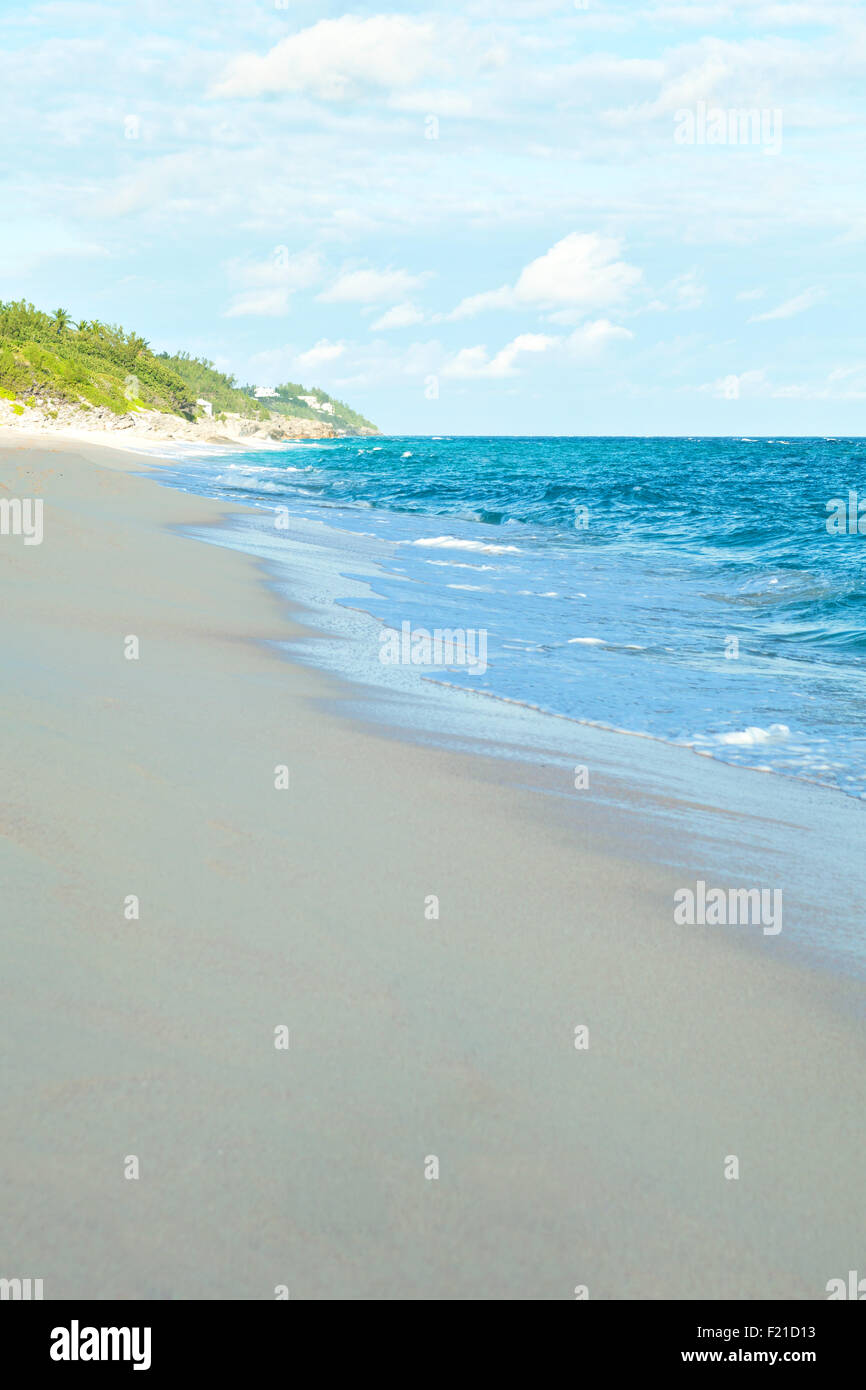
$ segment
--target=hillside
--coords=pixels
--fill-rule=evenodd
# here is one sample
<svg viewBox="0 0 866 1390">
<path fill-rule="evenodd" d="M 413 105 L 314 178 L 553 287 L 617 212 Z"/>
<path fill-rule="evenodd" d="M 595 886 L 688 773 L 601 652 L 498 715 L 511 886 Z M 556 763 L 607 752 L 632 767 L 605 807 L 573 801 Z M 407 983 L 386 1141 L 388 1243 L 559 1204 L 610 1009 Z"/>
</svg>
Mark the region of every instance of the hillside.
<svg viewBox="0 0 866 1390">
<path fill-rule="evenodd" d="M 48 315 L 25 301 L 0 303 L 0 399 L 16 417 L 35 409 L 46 422 L 84 412 L 104 419 L 113 415 L 126 425 L 154 414 L 178 418 L 178 424 L 206 423 L 212 416 L 198 401 L 209 402 L 214 422 L 247 423 L 241 434 L 259 427 L 273 437 L 304 437 L 304 422 L 311 422 L 309 433 L 315 436 L 377 432 L 376 427 L 341 402 L 334 401 L 315 388 L 281 388 L 278 397 L 265 403 L 255 399 L 253 387 L 239 387 L 233 378 L 218 371 L 212 362 L 182 352 L 155 354 L 143 338 L 116 325 L 84 320 L 76 325 L 62 309 Z M 306 394 L 325 405 L 325 409 L 315 409 L 297 397 Z"/>
<path fill-rule="evenodd" d="M 371 422 L 344 403 L 327 395 L 324 391 L 314 387 L 305 387 L 297 383 L 286 383 L 277 388 L 278 397 L 267 400 L 267 404 L 272 412 L 293 418 L 315 420 L 333 424 L 349 433 L 359 433 L 378 432 Z"/>
</svg>

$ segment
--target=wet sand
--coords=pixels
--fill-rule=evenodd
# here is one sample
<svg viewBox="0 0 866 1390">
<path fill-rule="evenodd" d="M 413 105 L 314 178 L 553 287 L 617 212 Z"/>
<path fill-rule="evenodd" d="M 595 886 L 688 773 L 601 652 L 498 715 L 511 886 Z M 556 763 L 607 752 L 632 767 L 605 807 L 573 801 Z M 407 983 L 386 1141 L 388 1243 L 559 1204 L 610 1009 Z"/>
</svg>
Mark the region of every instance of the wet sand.
<svg viewBox="0 0 866 1390">
<path fill-rule="evenodd" d="M 862 1265 L 866 1224 L 860 1192 L 866 1079 L 862 983 L 795 950 L 798 919 L 857 920 L 860 901 L 841 867 L 862 842 L 862 807 L 835 794 L 690 758 L 690 777 L 643 786 L 639 770 L 661 756 L 648 742 L 614 736 L 624 770 L 596 778 L 592 792 L 549 793 L 550 769 L 419 746 L 349 718 L 352 692 L 277 653 L 300 629 L 248 557 L 186 538 L 179 527 L 220 522 L 227 508 L 134 475 L 148 461 L 86 444 L 4 439 L 0 445 L 0 496 L 44 500 L 43 544 L 0 534 L 3 741 L 0 828 L 2 919 L 0 1277 L 43 1278 L 46 1298 L 272 1299 L 279 1285 L 299 1299 L 571 1299 L 585 1285 L 591 1298 L 826 1298 L 826 1282 Z M 785 891 L 785 931 L 674 924 L 673 893 L 711 872 L 722 822 L 728 860 L 742 844 L 741 886 L 762 862 Z M 589 1029 L 589 1047 L 574 1047 L 578 1026 Z"/>
</svg>

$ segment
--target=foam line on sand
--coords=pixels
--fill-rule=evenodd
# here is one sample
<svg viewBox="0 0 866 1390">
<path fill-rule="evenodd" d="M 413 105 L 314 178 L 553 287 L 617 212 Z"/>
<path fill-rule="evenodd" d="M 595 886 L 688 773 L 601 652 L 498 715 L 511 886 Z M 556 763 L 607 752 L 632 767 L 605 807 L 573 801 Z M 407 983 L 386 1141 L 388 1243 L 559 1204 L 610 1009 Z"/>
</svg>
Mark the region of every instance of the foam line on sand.
<svg viewBox="0 0 866 1390">
<path fill-rule="evenodd" d="M 626 811 L 588 796 L 544 796 L 515 764 L 411 745 L 341 715 L 348 694 L 323 676 L 279 656 L 273 646 L 300 630 L 246 555 L 186 539 L 178 527 L 220 520 L 226 508 L 135 476 L 141 460 L 82 443 L 3 441 L 0 495 L 44 500 L 44 540 L 38 547 L 1 535 L 3 746 L 0 851 L 2 887 L 0 1218 L 4 1276 L 43 1278 L 46 1298 L 271 1298 L 281 1284 L 297 1299 L 568 1299 L 584 1284 L 592 1298 L 815 1298 L 864 1258 L 861 1119 L 866 1098 L 861 984 L 786 956 L 783 938 L 674 924 L 672 894 L 700 871 L 700 845 L 679 834 L 666 862 L 653 848 L 651 804 Z M 786 792 L 774 833 L 783 848 L 797 790 Z M 274 788 L 278 765 L 289 767 L 289 789 Z M 139 639 L 138 660 L 124 659 L 129 636 Z M 289 1049 L 274 1047 L 277 1028 L 289 1029 Z M 589 1047 L 574 1047 L 578 1026 L 588 1028 Z"/>
</svg>

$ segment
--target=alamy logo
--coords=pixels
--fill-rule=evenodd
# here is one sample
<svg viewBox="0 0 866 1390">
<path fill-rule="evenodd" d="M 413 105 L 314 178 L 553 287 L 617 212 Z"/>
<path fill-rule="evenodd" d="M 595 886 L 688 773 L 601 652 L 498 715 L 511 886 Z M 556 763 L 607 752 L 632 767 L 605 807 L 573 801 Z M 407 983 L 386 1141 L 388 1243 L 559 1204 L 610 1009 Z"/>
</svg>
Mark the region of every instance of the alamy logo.
<svg viewBox="0 0 866 1390">
<path fill-rule="evenodd" d="M 762 925 L 764 935 L 776 935 L 782 931 L 782 889 L 707 888 L 705 881 L 699 880 L 693 890 L 689 888 L 678 889 L 674 894 L 674 920 L 677 925 Z"/>
<path fill-rule="evenodd" d="M 0 1278 L 0 1300 L 26 1301 L 43 1299 L 43 1279 Z"/>
<path fill-rule="evenodd" d="M 394 629 L 384 629 L 380 634 L 379 660 L 382 664 L 409 665 L 444 668 L 463 667 L 471 674 L 483 675 L 487 669 L 487 631 L 483 629 L 435 629 L 431 631 L 421 627 L 413 629 L 410 622 L 404 620 L 399 633 Z"/>
<path fill-rule="evenodd" d="M 0 502 L 0 536 L 12 536 L 23 537 L 25 545 L 40 545 L 43 539 L 43 499 L 2 498 Z"/>
<path fill-rule="evenodd" d="M 674 116 L 675 123 L 674 139 L 677 144 L 695 145 L 764 146 L 764 154 L 777 155 L 782 145 L 782 113 L 781 109 L 735 108 L 727 109 L 707 106 L 706 102 L 698 102 L 695 109 L 679 109 Z"/>
<path fill-rule="evenodd" d="M 86 1326 L 81 1329 L 78 1320 L 72 1320 L 70 1327 L 55 1327 L 51 1333 L 50 1357 L 56 1361 L 132 1361 L 134 1370 L 148 1370 L 151 1365 L 151 1327 L 102 1327 Z"/>
<path fill-rule="evenodd" d="M 860 1279 L 856 1270 L 848 1271 L 847 1286 L 845 1280 L 841 1278 L 833 1278 L 828 1281 L 825 1287 L 828 1295 L 828 1301 L 849 1300 L 862 1301 L 866 1300 L 866 1278 Z"/>
<path fill-rule="evenodd" d="M 850 489 L 847 499 L 833 498 L 826 503 L 826 510 L 830 513 L 825 524 L 828 534 L 866 535 L 866 498 L 859 500 L 857 490 Z"/>
</svg>

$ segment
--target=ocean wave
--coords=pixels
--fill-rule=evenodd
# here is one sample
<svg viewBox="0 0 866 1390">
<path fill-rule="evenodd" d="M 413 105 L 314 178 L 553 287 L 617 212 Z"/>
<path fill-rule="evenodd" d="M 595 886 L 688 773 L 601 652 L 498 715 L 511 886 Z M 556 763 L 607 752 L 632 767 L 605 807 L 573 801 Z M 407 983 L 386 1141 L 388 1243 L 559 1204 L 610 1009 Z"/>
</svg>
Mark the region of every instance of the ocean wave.
<svg viewBox="0 0 866 1390">
<path fill-rule="evenodd" d="M 587 723 L 676 743 L 721 762 L 820 781 L 850 794 L 866 795 L 866 545 L 832 539 L 825 530 L 826 500 L 861 475 L 866 443 L 755 439 L 723 440 L 457 440 L 453 450 L 435 450 L 431 440 L 393 439 L 378 447 L 349 438 L 303 448 L 310 465 L 286 466 L 301 454 L 238 448 L 211 451 L 171 470 L 188 488 L 215 492 L 227 507 L 246 501 L 269 512 L 284 501 L 304 524 L 317 523 L 315 566 L 336 564 L 335 602 L 357 597 L 357 585 L 369 581 L 377 616 L 393 618 L 409 597 L 428 625 L 455 626 L 454 615 L 468 606 L 489 629 L 493 656 L 488 693 Z M 566 636 L 581 620 L 609 634 Z M 742 660 L 727 661 L 729 634 L 739 637 Z M 589 508 L 585 527 L 575 524 L 578 501 Z M 591 654 L 582 659 L 565 651 L 573 643 Z M 441 576 L 439 568 L 458 568 L 460 575 Z"/>
<path fill-rule="evenodd" d="M 494 570 L 494 566 L 484 564 L 476 565 L 460 562 L 427 559 L 424 563 L 432 566 L 465 569 L 478 572 Z"/>
<path fill-rule="evenodd" d="M 773 724 L 767 729 L 756 726 L 750 726 L 743 730 L 732 731 L 715 735 L 714 740 L 717 744 L 730 746 L 751 747 L 764 744 L 784 742 L 791 737 L 791 729 L 785 724 Z"/>
<path fill-rule="evenodd" d="M 464 550 L 492 554 L 518 554 L 522 553 L 518 547 L 493 545 L 480 541 L 457 538 L 449 535 L 429 538 L 422 538 L 409 542 L 401 542 L 401 544 L 409 544 L 419 547 Z"/>
<path fill-rule="evenodd" d="M 313 471 L 314 465 L 309 465 L 302 467 L 288 465 L 276 466 L 261 464 L 243 464 L 229 463 L 225 465 L 227 471 L 235 471 L 247 476 L 255 476 L 266 473 L 274 473 L 279 475 L 291 473 L 303 473 Z"/>
<path fill-rule="evenodd" d="M 256 480 L 255 484 L 248 480 L 237 480 L 220 475 L 213 480 L 224 488 L 242 492 L 246 492 L 253 496 L 257 493 L 271 492 L 275 493 L 284 491 L 276 482 Z"/>
</svg>

